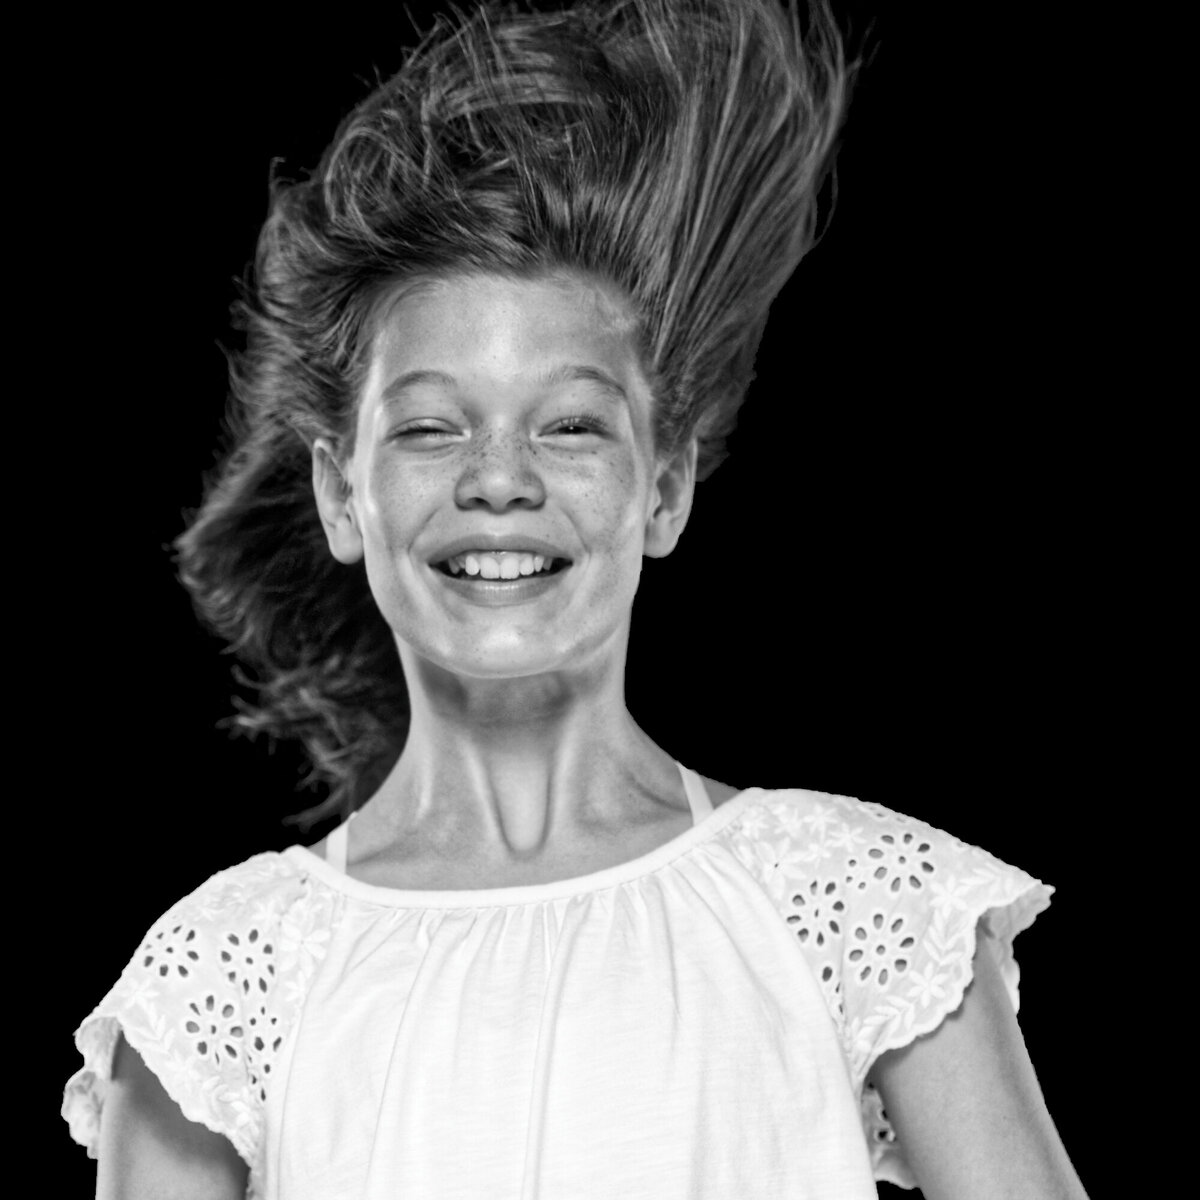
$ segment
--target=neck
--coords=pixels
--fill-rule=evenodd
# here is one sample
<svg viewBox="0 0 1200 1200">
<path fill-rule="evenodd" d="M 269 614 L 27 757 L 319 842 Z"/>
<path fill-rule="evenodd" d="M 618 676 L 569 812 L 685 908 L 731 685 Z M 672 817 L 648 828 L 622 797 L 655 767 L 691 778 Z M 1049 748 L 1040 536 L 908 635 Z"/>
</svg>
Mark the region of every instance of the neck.
<svg viewBox="0 0 1200 1200">
<path fill-rule="evenodd" d="M 675 811 L 683 801 L 676 763 L 639 728 L 625 706 L 622 673 L 546 675 L 489 680 L 464 678 L 418 664 L 405 664 L 412 717 L 404 752 L 369 805 L 372 823 L 406 845 L 487 862 L 522 863 L 553 855 L 586 839 Z"/>
</svg>

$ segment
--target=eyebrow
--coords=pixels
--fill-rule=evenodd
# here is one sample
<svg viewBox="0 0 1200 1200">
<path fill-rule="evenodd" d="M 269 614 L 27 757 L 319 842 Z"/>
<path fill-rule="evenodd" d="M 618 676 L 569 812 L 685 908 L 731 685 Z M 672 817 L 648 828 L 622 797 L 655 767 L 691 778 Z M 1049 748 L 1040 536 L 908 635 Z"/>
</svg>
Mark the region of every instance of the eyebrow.
<svg viewBox="0 0 1200 1200">
<path fill-rule="evenodd" d="M 581 381 L 594 383 L 618 401 L 628 404 L 628 395 L 616 380 L 599 368 L 581 364 L 564 364 L 539 374 L 534 383 L 543 387 L 551 387 L 561 383 Z M 418 369 L 403 373 L 387 384 L 382 393 L 382 401 L 387 402 L 397 399 L 407 389 L 423 384 L 447 387 L 456 387 L 459 381 L 453 376 L 443 371 L 432 369 Z"/>
</svg>

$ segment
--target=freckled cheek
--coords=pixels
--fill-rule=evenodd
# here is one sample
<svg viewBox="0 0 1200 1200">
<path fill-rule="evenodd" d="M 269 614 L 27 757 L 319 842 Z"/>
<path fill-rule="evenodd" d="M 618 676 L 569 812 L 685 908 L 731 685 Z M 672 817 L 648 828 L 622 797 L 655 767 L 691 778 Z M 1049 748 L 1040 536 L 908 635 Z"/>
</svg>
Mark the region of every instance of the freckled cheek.
<svg viewBox="0 0 1200 1200">
<path fill-rule="evenodd" d="M 635 592 L 641 569 L 644 533 L 644 512 L 640 501 L 628 492 L 623 496 L 609 494 L 602 499 L 597 497 L 589 511 L 589 525 L 593 534 L 589 539 L 593 553 L 607 564 L 597 580 L 598 594 L 602 596 L 628 596 Z"/>
<path fill-rule="evenodd" d="M 373 481 L 364 491 L 360 507 L 364 539 L 378 555 L 382 554 L 393 559 L 408 552 L 418 528 L 413 516 L 423 511 L 420 489 L 399 486 L 395 481 Z"/>
</svg>

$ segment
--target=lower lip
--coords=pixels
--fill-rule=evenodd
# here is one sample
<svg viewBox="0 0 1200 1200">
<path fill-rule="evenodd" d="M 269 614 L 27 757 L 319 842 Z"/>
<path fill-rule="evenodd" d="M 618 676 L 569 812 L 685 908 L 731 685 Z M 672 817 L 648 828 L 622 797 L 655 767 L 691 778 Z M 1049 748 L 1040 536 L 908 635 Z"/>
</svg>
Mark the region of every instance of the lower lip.
<svg viewBox="0 0 1200 1200">
<path fill-rule="evenodd" d="M 450 576 L 435 568 L 430 568 L 449 590 L 477 605 L 500 607 L 522 603 L 541 596 L 551 591 L 571 568 L 567 566 L 550 575 L 520 577 L 511 580 L 499 579 L 484 579 L 480 576 Z"/>
</svg>

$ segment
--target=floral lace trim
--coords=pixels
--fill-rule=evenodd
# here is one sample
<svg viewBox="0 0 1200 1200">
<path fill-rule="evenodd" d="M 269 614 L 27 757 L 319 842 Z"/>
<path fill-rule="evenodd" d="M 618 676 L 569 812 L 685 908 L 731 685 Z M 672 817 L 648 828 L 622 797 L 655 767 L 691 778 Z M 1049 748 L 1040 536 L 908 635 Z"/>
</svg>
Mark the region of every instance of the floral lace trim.
<svg viewBox="0 0 1200 1200">
<path fill-rule="evenodd" d="M 1033 882 L 1015 896 L 985 910 L 967 908 L 963 925 L 968 934 L 956 949 L 948 946 L 944 958 L 920 977 L 917 987 L 940 990 L 921 1014 L 916 1001 L 878 1007 L 860 1027 L 864 1036 L 873 1028 L 880 1034 L 869 1052 L 866 1070 L 885 1052 L 902 1047 L 937 1028 L 945 1018 L 958 1010 L 973 976 L 973 961 L 977 944 L 977 929 L 981 920 L 1004 927 L 1001 933 L 993 929 L 1000 952 L 1001 975 L 1016 1013 L 1019 1007 L 1019 971 L 1013 955 L 1012 941 L 1016 933 L 1027 927 L 1048 904 L 1053 888 Z M 876 1088 L 867 1081 L 862 1088 L 860 1108 L 875 1177 L 909 1189 L 918 1186 Z"/>
<path fill-rule="evenodd" d="M 88 1064 L 68 1080 L 62 1111 L 74 1140 L 84 1145 L 90 1158 L 97 1158 L 97 1146 L 107 1084 L 111 1079 L 112 1063 L 118 1035 L 123 1033 L 130 1046 L 139 1053 L 186 1118 L 228 1138 L 243 1160 L 251 1167 L 252 1181 L 258 1173 L 259 1120 L 244 1098 L 244 1088 L 238 1080 L 198 1079 L 195 1066 L 185 1047 L 176 1047 L 173 1053 L 147 1034 L 139 1024 L 116 1016 L 91 1016 L 78 1031 L 76 1041 Z M 247 1200 L 256 1200 L 257 1190 L 252 1186 L 247 1193 Z"/>
<path fill-rule="evenodd" d="M 67 1083 L 62 1110 L 72 1136 L 95 1158 L 104 1098 L 119 1032 L 140 1055 L 187 1118 L 227 1137 L 251 1170 L 249 1200 L 261 1189 L 264 1108 L 269 1080 L 317 963 L 324 955 L 335 898 L 326 889 L 316 888 L 278 855 L 264 854 L 213 877 L 154 924 L 115 985 L 75 1034 L 85 1065 Z"/>
<path fill-rule="evenodd" d="M 1011 941 L 1047 906 L 1053 889 L 983 851 L 911 817 L 847 797 L 796 790 L 749 810 L 733 833 L 732 848 L 773 899 L 803 949 L 845 1048 L 876 1178 L 910 1188 L 917 1186 L 876 1089 L 865 1079 L 873 1063 L 885 1051 L 903 1046 L 934 1029 L 959 1006 L 972 976 L 977 922 L 986 915 L 999 944 L 1002 974 L 1016 1009 L 1018 974 Z"/>
</svg>

